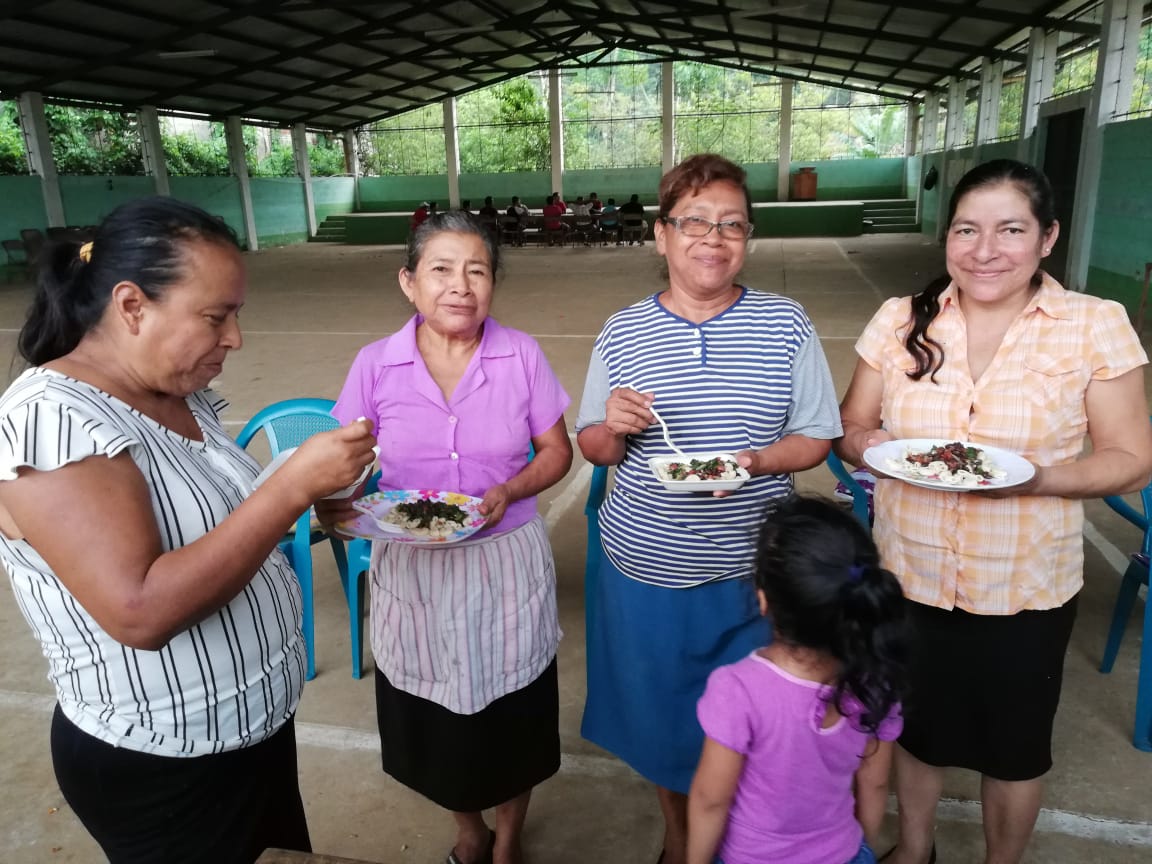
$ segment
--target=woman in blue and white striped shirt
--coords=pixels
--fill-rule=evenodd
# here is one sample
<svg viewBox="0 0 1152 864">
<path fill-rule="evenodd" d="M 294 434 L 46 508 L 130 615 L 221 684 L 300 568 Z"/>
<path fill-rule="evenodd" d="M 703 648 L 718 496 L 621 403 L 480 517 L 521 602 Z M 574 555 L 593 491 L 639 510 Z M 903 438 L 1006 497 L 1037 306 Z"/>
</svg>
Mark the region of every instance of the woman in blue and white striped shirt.
<svg viewBox="0 0 1152 864">
<path fill-rule="evenodd" d="M 611 316 L 596 340 L 577 424 L 579 447 L 593 464 L 617 466 L 615 487 L 599 513 L 604 552 L 594 588 L 588 636 L 588 694 L 582 730 L 585 737 L 618 755 L 657 786 L 665 824 L 663 864 L 684 864 L 686 837 L 686 797 L 704 738 L 694 711 L 709 672 L 762 646 L 770 639 L 749 581 L 759 517 L 768 503 L 792 493 L 792 473 L 821 463 L 841 430 L 836 396 L 827 363 L 810 320 L 796 301 L 748 289 L 737 282 L 752 230 L 751 203 L 743 169 L 722 157 L 707 154 L 691 157 L 662 178 L 654 239 L 668 266 L 669 287 Z M 734 452 L 753 478 L 733 494 L 671 494 L 654 479 L 646 460 L 670 454 L 648 406 L 656 405 L 679 447 L 688 452 Z"/>
</svg>

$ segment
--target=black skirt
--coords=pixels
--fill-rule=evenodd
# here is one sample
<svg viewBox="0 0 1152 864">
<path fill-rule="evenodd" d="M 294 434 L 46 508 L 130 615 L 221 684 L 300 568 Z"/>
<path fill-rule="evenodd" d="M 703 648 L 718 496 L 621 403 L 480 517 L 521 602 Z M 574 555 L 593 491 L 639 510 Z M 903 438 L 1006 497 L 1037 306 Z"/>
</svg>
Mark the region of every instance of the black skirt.
<svg viewBox="0 0 1152 864">
<path fill-rule="evenodd" d="M 1060 697 L 1065 656 L 1076 614 L 1077 597 L 1058 608 L 1040 611 L 1029 610 L 1010 615 L 977 615 L 957 609 L 949 611 L 908 601 L 908 611 L 914 637 L 908 696 L 904 701 L 905 726 L 899 744 L 914 757 L 932 766 L 966 768 L 999 780 L 1020 781 L 1038 778 L 1052 768 L 1051 747 L 1053 723 Z"/>
<path fill-rule="evenodd" d="M 445 809 L 458 812 L 477 812 L 510 801 L 555 774 L 560 767 L 559 714 L 557 663 L 555 658 L 545 671 L 526 687 L 498 699 L 476 714 L 459 715 L 437 704 L 395 688 L 377 667 L 376 694 L 383 771 Z"/>
</svg>

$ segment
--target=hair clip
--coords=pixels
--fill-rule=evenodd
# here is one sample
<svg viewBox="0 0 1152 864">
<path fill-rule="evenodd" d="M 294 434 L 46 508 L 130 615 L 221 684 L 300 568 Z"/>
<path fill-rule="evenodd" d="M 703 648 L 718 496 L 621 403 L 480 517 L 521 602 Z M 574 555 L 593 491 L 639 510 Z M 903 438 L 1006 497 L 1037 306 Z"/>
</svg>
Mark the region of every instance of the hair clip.
<svg viewBox="0 0 1152 864">
<path fill-rule="evenodd" d="M 861 580 L 866 570 L 866 566 L 861 564 L 855 564 L 849 567 L 849 577 L 851 581 L 856 582 Z"/>
<path fill-rule="evenodd" d="M 93 242 L 89 241 L 80 246 L 78 254 L 79 259 L 84 263 L 90 262 L 93 248 Z"/>
</svg>

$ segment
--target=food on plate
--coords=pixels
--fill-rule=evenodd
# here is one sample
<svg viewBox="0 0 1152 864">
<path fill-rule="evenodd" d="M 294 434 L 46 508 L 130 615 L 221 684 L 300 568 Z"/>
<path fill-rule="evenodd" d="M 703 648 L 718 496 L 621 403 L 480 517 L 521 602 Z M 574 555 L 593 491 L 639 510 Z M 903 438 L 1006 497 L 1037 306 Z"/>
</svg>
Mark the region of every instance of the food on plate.
<svg viewBox="0 0 1152 864">
<path fill-rule="evenodd" d="M 888 459 L 887 464 L 890 469 L 906 476 L 938 481 L 943 484 L 972 488 L 991 484 L 1006 477 L 1006 472 L 998 468 L 983 449 L 958 442 L 935 445 L 926 450 L 906 449 L 902 459 Z"/>
<path fill-rule="evenodd" d="M 712 481 L 741 479 L 746 476 L 734 460 L 721 456 L 707 459 L 695 459 L 671 461 L 663 464 L 657 464 L 656 469 L 661 480 L 669 481 Z"/>
<path fill-rule="evenodd" d="M 468 515 L 460 506 L 430 499 L 419 499 L 395 505 L 385 516 L 383 521 L 403 528 L 412 535 L 437 539 L 446 538 L 466 527 Z"/>
</svg>

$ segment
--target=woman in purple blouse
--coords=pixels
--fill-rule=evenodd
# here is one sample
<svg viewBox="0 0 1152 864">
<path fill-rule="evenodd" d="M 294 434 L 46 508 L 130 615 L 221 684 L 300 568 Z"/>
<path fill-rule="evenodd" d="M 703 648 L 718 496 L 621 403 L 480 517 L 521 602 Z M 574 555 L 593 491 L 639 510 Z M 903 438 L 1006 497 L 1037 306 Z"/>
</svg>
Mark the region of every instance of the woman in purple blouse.
<svg viewBox="0 0 1152 864">
<path fill-rule="evenodd" d="M 560 764 L 556 651 L 559 637 L 553 560 L 545 527 L 536 510 L 536 495 L 559 481 L 571 466 L 572 450 L 562 414 L 570 401 L 535 340 L 488 317 L 499 256 L 494 240 L 474 216 L 457 210 L 431 215 L 413 234 L 398 281 L 417 312 L 401 330 L 360 350 L 333 411 L 335 418 L 368 418 L 374 424 L 380 449 L 381 489 L 443 489 L 482 498 L 487 527 L 462 543 L 433 548 L 374 542 L 371 571 L 371 625 L 383 767 L 386 773 L 453 813 L 458 833 L 448 864 L 520 864 L 520 834 L 533 787 L 556 772 Z M 349 500 L 317 508 L 323 522 L 330 524 L 350 516 Z M 495 831 L 490 833 L 480 811 L 495 808 Z"/>
</svg>

